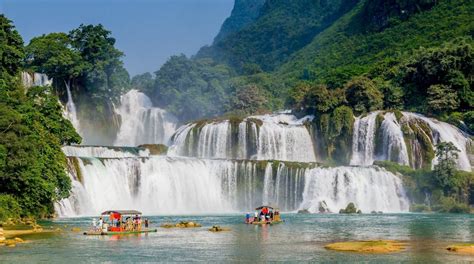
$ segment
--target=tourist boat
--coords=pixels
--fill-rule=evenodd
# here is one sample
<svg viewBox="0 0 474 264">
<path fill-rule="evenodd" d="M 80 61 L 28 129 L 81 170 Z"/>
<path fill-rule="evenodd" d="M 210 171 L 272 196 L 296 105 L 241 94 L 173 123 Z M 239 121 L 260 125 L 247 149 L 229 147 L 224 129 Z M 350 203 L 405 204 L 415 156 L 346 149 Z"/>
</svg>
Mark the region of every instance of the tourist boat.
<svg viewBox="0 0 474 264">
<path fill-rule="evenodd" d="M 112 235 L 133 234 L 148 233 L 153 232 L 157 232 L 157 229 L 142 228 L 142 224 L 141 217 L 142 213 L 138 211 L 134 210 L 110 210 L 102 212 L 101 216 L 103 220 L 103 226 L 99 226 L 89 231 L 82 233 L 85 235 Z"/>
<path fill-rule="evenodd" d="M 280 212 L 278 208 L 274 208 L 270 206 L 261 206 L 254 209 L 257 211 L 259 216 L 259 218 L 255 219 L 255 217 L 251 215 L 250 218 L 246 218 L 245 222 L 246 224 L 259 225 L 265 225 L 269 224 L 270 225 L 275 224 L 282 223 Z M 266 211 L 272 216 L 270 219 L 266 220 L 261 220 L 260 218 L 261 212 L 266 213 Z"/>
</svg>

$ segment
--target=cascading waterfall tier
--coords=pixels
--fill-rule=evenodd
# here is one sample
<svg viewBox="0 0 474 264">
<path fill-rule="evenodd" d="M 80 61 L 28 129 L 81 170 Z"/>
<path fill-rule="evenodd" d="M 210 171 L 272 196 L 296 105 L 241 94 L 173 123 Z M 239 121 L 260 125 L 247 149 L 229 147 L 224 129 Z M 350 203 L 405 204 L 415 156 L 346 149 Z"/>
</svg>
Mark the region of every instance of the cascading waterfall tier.
<svg viewBox="0 0 474 264">
<path fill-rule="evenodd" d="M 345 208 L 351 202 L 355 203 L 356 207 L 366 213 L 374 211 L 393 212 L 407 212 L 409 209 L 409 202 L 404 190 L 401 179 L 389 172 L 381 168 L 375 167 L 337 167 L 333 168 L 316 168 L 307 172 L 305 176 L 305 188 L 303 194 L 303 202 L 300 207 L 308 210 L 311 212 L 318 212 L 322 204 L 332 212 L 338 212 L 341 208 Z"/>
<path fill-rule="evenodd" d="M 45 86 L 52 85 L 52 79 L 51 79 L 45 74 L 37 73 L 21 72 L 21 77 L 22 83 L 24 87 L 29 88 L 35 86 Z"/>
<path fill-rule="evenodd" d="M 312 210 L 322 201 L 326 202 L 331 212 L 336 212 L 350 202 L 354 202 L 365 211 L 406 212 L 408 202 L 398 177 L 380 168 L 354 168 L 350 167 L 328 168 L 318 168 L 316 163 L 302 163 L 278 161 L 234 160 L 217 160 L 163 156 L 147 157 L 124 157 L 129 154 L 122 154 L 123 158 L 108 158 L 86 157 L 78 150 L 67 149 L 68 154 L 78 153 L 81 157 L 68 155 L 68 169 L 72 182 L 72 195 L 56 204 L 56 210 L 60 216 L 94 215 L 109 208 L 122 209 L 136 208 L 147 214 L 179 214 L 240 212 L 249 210 L 261 204 L 276 205 L 284 211 L 293 211 L 304 208 Z"/>
<path fill-rule="evenodd" d="M 151 100 L 144 94 L 136 90 L 132 90 L 121 97 L 121 104 L 117 111 L 121 118 L 121 125 L 114 145 L 119 146 L 136 146 L 142 144 L 168 144 L 170 138 L 175 131 L 178 122 L 176 118 L 171 114 L 162 109 L 153 106 Z"/>
<path fill-rule="evenodd" d="M 468 153 L 468 148 L 472 143 L 470 137 L 457 128 L 449 124 L 432 119 L 419 114 L 404 112 L 393 113 L 376 111 L 362 117 L 357 117 L 354 126 L 351 165 L 360 165 L 364 166 L 373 164 L 374 160 L 386 160 L 396 162 L 403 165 L 408 165 L 414 168 L 431 167 L 436 163 L 435 150 L 436 143 L 444 142 L 452 142 L 460 151 L 457 161 L 457 167 L 462 170 L 471 171 L 471 166 Z"/>
<path fill-rule="evenodd" d="M 63 153 L 68 157 L 84 157 L 107 158 L 120 158 L 143 157 L 149 157 L 150 155 L 149 150 L 144 148 L 134 147 L 125 147 L 103 146 L 95 146 L 77 145 L 72 146 L 63 146 L 62 149 Z"/>
<path fill-rule="evenodd" d="M 409 203 L 399 177 L 377 166 L 369 166 L 376 160 L 388 160 L 416 168 L 431 166 L 436 162 L 434 155 L 436 143 L 450 141 L 461 151 L 457 162 L 458 168 L 471 171 L 467 146 L 473 143 L 470 138 L 454 126 L 416 114 L 403 112 L 387 112 L 377 111 L 356 119 L 354 126 L 351 164 L 360 166 L 324 168 L 317 166 L 315 154 L 320 152 L 314 146 L 319 139 L 313 137 L 310 116 L 300 119 L 288 114 L 254 116 L 239 120 L 204 121 L 191 123 L 180 127 L 173 136 L 168 156 L 151 156 L 146 149 L 130 147 L 67 146 L 62 149 L 68 157 L 68 169 L 73 188 L 71 197 L 55 204 L 58 214 L 62 216 L 93 215 L 110 208 L 121 209 L 135 208 L 147 214 L 180 214 L 238 212 L 247 211 L 261 204 L 275 205 L 286 211 L 306 209 L 312 212 L 324 211 L 337 212 L 351 202 L 363 211 L 408 212 Z M 137 98 L 137 105 L 146 105 L 144 112 L 149 111 L 151 103 L 141 104 Z"/>
<path fill-rule="evenodd" d="M 180 128 L 173 137 L 173 143 L 170 148 L 169 155 L 174 156 L 185 156 L 202 158 L 235 159 L 274 160 L 280 160 L 306 162 L 315 162 L 316 158 L 313 146 L 313 140 L 309 131 L 306 125 L 309 124 L 313 117 L 309 116 L 299 119 L 292 115 L 288 114 L 276 114 L 272 115 L 251 116 L 242 120 L 202 121 L 189 124 Z"/>
</svg>

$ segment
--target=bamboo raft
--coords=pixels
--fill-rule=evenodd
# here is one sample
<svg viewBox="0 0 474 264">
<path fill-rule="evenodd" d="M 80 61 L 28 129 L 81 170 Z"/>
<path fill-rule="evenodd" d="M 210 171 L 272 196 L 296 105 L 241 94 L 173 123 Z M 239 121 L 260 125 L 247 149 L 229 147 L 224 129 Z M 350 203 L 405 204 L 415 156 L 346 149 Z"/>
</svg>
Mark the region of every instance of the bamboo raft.
<svg viewBox="0 0 474 264">
<path fill-rule="evenodd" d="M 109 231 L 105 232 L 101 231 L 94 231 L 84 232 L 83 235 L 89 235 L 98 236 L 103 235 L 101 236 L 110 235 L 118 235 L 135 234 L 148 233 L 157 232 L 157 229 L 143 229 L 145 230 L 127 231 Z"/>
</svg>

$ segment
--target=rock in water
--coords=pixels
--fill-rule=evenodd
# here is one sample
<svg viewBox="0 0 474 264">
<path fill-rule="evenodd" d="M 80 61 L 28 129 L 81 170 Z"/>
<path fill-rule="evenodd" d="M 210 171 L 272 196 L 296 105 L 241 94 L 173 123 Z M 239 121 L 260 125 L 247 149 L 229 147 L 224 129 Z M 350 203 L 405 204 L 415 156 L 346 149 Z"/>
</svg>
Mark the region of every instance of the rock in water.
<svg viewBox="0 0 474 264">
<path fill-rule="evenodd" d="M 341 242 L 329 244 L 325 246 L 325 249 L 331 250 L 342 251 L 358 252 L 363 253 L 387 253 L 396 252 L 404 249 L 406 245 L 402 242 L 389 240 L 379 240 L 375 241 L 357 241 Z"/>
<path fill-rule="evenodd" d="M 230 229 L 228 228 L 223 228 L 219 226 L 213 226 L 212 228 L 208 229 L 209 231 L 214 232 L 230 231 Z"/>
<path fill-rule="evenodd" d="M 474 243 L 466 243 L 462 244 L 456 244 L 448 246 L 447 249 L 449 251 L 462 254 L 474 255 Z"/>
<path fill-rule="evenodd" d="M 4 235 L 3 228 L 0 227 L 0 243 L 2 243 L 6 239 Z"/>
<path fill-rule="evenodd" d="M 319 213 L 329 213 L 330 211 L 326 202 L 324 200 L 320 202 L 319 203 L 319 209 L 318 207 Z"/>
<path fill-rule="evenodd" d="M 300 214 L 310 214 L 309 210 L 307 209 L 301 209 L 300 211 L 299 209 L 297 213 Z"/>
<path fill-rule="evenodd" d="M 357 209 L 353 202 L 349 203 L 345 209 L 342 209 L 338 212 L 341 214 L 351 214 L 360 213 L 358 214 L 362 213 L 361 210 L 357 210 Z"/>
</svg>

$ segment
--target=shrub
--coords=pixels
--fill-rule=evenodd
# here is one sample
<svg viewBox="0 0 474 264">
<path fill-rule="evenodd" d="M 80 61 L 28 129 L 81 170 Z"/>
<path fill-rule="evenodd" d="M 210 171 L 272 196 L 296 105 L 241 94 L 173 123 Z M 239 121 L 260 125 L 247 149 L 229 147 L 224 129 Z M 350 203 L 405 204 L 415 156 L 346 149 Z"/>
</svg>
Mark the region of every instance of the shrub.
<svg viewBox="0 0 474 264">
<path fill-rule="evenodd" d="M 14 218 L 16 219 L 20 217 L 21 210 L 19 205 L 17 201 L 13 196 L 5 194 L 0 194 L 0 221 L 4 221 L 8 219 L 9 218 Z"/>
</svg>

